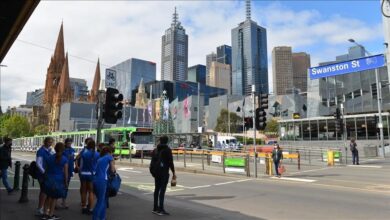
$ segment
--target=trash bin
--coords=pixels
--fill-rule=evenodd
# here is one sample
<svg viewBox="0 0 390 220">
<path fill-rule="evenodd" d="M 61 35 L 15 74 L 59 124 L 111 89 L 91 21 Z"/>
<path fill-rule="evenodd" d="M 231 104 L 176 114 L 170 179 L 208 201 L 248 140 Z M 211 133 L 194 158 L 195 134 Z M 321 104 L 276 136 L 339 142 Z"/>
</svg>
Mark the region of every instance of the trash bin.
<svg viewBox="0 0 390 220">
<path fill-rule="evenodd" d="M 328 166 L 334 166 L 334 152 L 335 151 L 329 150 L 327 152 L 327 162 Z"/>
</svg>

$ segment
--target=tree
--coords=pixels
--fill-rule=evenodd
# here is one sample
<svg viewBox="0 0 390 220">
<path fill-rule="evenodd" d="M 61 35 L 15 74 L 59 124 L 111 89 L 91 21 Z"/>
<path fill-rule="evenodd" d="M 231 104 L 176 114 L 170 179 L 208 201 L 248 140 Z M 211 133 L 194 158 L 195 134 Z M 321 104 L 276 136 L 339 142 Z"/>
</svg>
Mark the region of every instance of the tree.
<svg viewBox="0 0 390 220">
<path fill-rule="evenodd" d="M 39 125 L 34 128 L 34 135 L 44 135 L 48 133 L 49 131 L 48 126 L 43 124 Z"/>
<path fill-rule="evenodd" d="M 0 137 L 3 137 L 7 135 L 4 133 L 3 134 L 4 129 L 5 121 L 10 118 L 10 115 L 8 114 L 2 114 L 0 117 Z"/>
<path fill-rule="evenodd" d="M 30 125 L 26 118 L 21 116 L 15 115 L 14 115 L 5 120 L 1 129 L 1 132 L 3 136 L 7 136 L 11 138 L 17 138 L 31 135 L 31 132 Z"/>
<path fill-rule="evenodd" d="M 222 109 L 220 113 L 220 115 L 217 119 L 217 124 L 215 128 L 215 131 L 227 133 L 229 130 L 229 125 L 228 110 L 226 109 Z M 232 133 L 236 133 L 242 125 L 242 118 L 233 112 L 230 112 L 230 130 Z"/>
<path fill-rule="evenodd" d="M 271 120 L 267 122 L 267 127 L 266 125 L 265 132 L 268 133 L 278 133 L 278 124 L 277 120 L 273 119 L 271 119 Z"/>
</svg>

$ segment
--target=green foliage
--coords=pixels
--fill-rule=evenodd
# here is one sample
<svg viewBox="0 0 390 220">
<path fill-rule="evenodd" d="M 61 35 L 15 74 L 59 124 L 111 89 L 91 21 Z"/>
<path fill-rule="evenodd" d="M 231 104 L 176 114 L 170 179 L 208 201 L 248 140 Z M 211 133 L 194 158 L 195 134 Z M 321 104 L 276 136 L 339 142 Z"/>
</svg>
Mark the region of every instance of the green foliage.
<svg viewBox="0 0 390 220">
<path fill-rule="evenodd" d="M 225 133 L 229 132 L 229 125 L 228 110 L 226 109 L 222 109 L 220 113 L 220 115 L 217 119 L 217 124 L 215 128 L 215 131 L 219 132 L 223 132 Z M 242 125 L 242 118 L 232 112 L 230 112 L 230 129 L 231 133 L 236 133 L 238 130 Z"/>
<path fill-rule="evenodd" d="M 43 124 L 39 125 L 34 128 L 34 135 L 44 135 L 48 133 L 49 131 L 48 126 Z"/>
<path fill-rule="evenodd" d="M 31 135 L 31 130 L 30 125 L 26 118 L 21 116 L 16 115 L 14 116 L 10 116 L 6 119 L 2 121 L 1 122 L 1 132 L 2 136 L 7 136 L 11 138 L 15 138 L 27 136 Z"/>
<path fill-rule="evenodd" d="M 245 140 L 247 145 L 253 145 L 253 138 L 248 138 L 248 136 Z M 236 136 L 237 141 L 238 141 L 243 144 L 244 144 L 244 138 L 241 136 Z M 256 138 L 256 144 L 260 144 L 258 145 L 264 144 L 264 141 L 261 139 Z"/>
<path fill-rule="evenodd" d="M 273 119 L 269 121 L 268 120 L 267 125 L 265 129 L 265 133 L 278 133 L 278 124 L 277 120 Z"/>
<path fill-rule="evenodd" d="M 0 117 L 0 137 L 3 137 L 7 135 L 4 133 L 3 134 L 4 129 L 5 121 L 10 118 L 10 115 L 8 114 L 2 114 Z"/>
</svg>

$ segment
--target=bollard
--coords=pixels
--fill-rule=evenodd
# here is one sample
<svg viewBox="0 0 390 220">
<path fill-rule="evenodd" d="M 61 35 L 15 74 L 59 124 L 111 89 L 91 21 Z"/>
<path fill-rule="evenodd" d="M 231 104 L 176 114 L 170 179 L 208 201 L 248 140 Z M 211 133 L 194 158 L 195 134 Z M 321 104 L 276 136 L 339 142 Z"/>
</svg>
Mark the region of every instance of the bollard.
<svg viewBox="0 0 390 220">
<path fill-rule="evenodd" d="M 141 164 L 143 164 L 144 155 L 143 148 L 141 150 Z"/>
<path fill-rule="evenodd" d="M 223 152 L 222 159 L 223 173 L 226 173 L 225 164 L 225 152 Z"/>
<path fill-rule="evenodd" d="M 23 167 L 23 172 L 22 185 L 21 196 L 19 200 L 19 203 L 24 203 L 28 202 L 28 188 L 29 176 L 28 178 L 29 165 L 27 164 L 26 163 Z"/>
<path fill-rule="evenodd" d="M 201 154 L 202 164 L 202 170 L 204 170 L 204 150 L 202 150 L 202 156 Z"/>
<path fill-rule="evenodd" d="M 250 177 L 250 167 L 249 158 L 249 154 L 246 155 L 246 161 L 245 159 L 246 165 L 246 171 L 247 177 Z"/>
<path fill-rule="evenodd" d="M 300 154 L 298 150 L 296 151 L 298 155 L 298 170 L 300 170 L 300 164 L 301 166 L 300 161 Z"/>
<path fill-rule="evenodd" d="M 15 170 L 14 181 L 13 190 L 17 191 L 20 190 L 19 184 L 20 180 L 20 168 L 21 164 L 20 161 L 16 161 L 15 164 Z"/>
<path fill-rule="evenodd" d="M 186 168 L 186 149 L 184 149 L 183 152 L 184 168 Z"/>
<path fill-rule="evenodd" d="M 210 154 L 208 150 L 207 155 L 207 165 L 210 166 Z"/>
</svg>

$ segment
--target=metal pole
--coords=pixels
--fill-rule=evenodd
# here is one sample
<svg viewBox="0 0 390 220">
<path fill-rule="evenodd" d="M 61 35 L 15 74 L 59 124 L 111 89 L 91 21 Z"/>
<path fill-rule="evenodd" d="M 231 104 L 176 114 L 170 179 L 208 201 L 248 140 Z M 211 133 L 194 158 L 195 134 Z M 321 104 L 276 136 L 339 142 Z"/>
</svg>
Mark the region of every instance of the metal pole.
<svg viewBox="0 0 390 220">
<path fill-rule="evenodd" d="M 93 114 L 94 109 L 91 109 L 91 115 L 90 126 L 90 130 L 92 130 L 92 126 Z"/>
<path fill-rule="evenodd" d="M 252 85 L 252 94 L 253 111 L 253 118 L 252 116 L 253 124 L 253 135 L 254 153 L 254 166 L 255 178 L 257 178 L 257 156 L 256 158 L 257 153 L 256 140 L 255 117 L 255 90 L 255 85 Z"/>
<path fill-rule="evenodd" d="M 105 97 L 105 91 L 103 90 L 99 90 L 98 101 L 97 106 L 98 104 L 98 113 L 97 130 L 96 141 L 98 145 L 101 141 L 101 131 L 103 123 L 103 114 L 102 116 L 103 110 L 103 101 Z"/>
<path fill-rule="evenodd" d="M 379 122 L 378 127 L 380 131 L 380 146 L 382 147 L 383 157 L 385 157 L 384 140 L 383 128 L 382 111 L 382 101 L 381 86 L 379 78 L 379 70 L 377 67 L 375 70 L 376 83 L 377 87 L 377 93 L 378 99 L 377 97 L 378 107 Z M 379 145 L 378 147 L 378 154 L 379 152 Z"/>
<path fill-rule="evenodd" d="M 123 113 L 122 122 L 122 126 L 125 127 L 126 113 L 126 100 L 124 100 L 123 104 L 124 102 Z"/>
<path fill-rule="evenodd" d="M 197 120 L 197 132 L 200 126 L 200 82 L 198 82 L 198 96 L 197 103 L 198 107 L 197 111 L 198 109 Z"/>
<path fill-rule="evenodd" d="M 341 109 L 343 124 L 343 132 L 342 134 L 344 143 L 345 153 L 345 164 L 347 164 L 347 151 L 348 153 L 347 146 L 347 131 L 345 115 L 345 111 L 343 103 L 340 105 Z"/>
<path fill-rule="evenodd" d="M 230 122 L 230 118 L 229 103 L 229 96 L 227 93 L 227 104 L 228 118 L 228 130 L 229 136 L 231 132 L 230 127 L 231 127 Z"/>
</svg>

